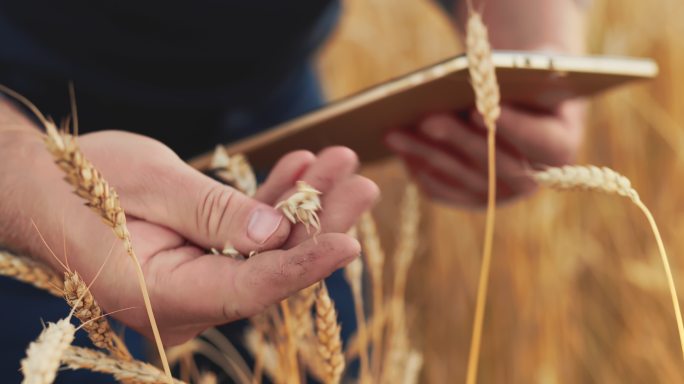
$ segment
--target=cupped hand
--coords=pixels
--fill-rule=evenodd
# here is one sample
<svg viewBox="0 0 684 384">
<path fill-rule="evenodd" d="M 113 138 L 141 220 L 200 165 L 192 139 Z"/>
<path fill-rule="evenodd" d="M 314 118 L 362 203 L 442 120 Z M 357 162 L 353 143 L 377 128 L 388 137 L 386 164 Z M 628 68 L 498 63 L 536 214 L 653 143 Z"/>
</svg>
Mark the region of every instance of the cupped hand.
<svg viewBox="0 0 684 384">
<path fill-rule="evenodd" d="M 475 110 L 462 114 L 455 113 L 435 114 L 427 117 L 410 129 L 394 130 L 387 135 L 386 142 L 389 148 L 402 158 L 413 177 L 426 194 L 439 201 L 458 206 L 477 208 L 485 206 L 487 198 L 487 132 L 482 119 Z M 511 105 L 504 105 L 497 126 L 496 166 L 497 170 L 497 202 L 506 202 L 530 194 L 535 188 L 535 184 L 528 175 L 531 166 L 538 165 L 558 166 L 572 162 L 576 155 L 581 141 L 583 129 L 583 103 L 579 101 L 568 101 L 551 110 L 541 110 Z"/>
<path fill-rule="evenodd" d="M 282 158 L 253 199 L 194 170 L 161 143 L 142 136 L 116 131 L 106 131 L 80 136 L 79 141 L 84 153 L 118 193 L 127 217 L 133 245 L 142 265 L 159 328 L 165 343 L 174 344 L 187 340 L 208 327 L 250 316 L 327 276 L 359 255 L 359 242 L 344 234 L 364 211 L 370 208 L 379 193 L 374 183 L 356 174 L 357 158 L 350 149 L 339 147 L 328 148 L 317 155 L 305 151 L 293 152 Z M 39 216 L 37 222 L 55 250 L 60 249 L 59 223 L 63 220 L 69 267 L 83 275 L 85 281 L 90 282 L 106 259 L 109 250 L 114 243 L 113 252 L 91 290 L 104 309 L 109 312 L 134 307 L 112 315 L 134 329 L 149 334 L 149 326 L 132 263 L 113 233 L 69 191 L 55 167 L 55 172 L 45 172 L 45 185 L 50 186 L 42 200 L 53 214 Z M 314 243 L 301 225 L 291 225 L 272 205 L 289 196 L 297 180 L 304 180 L 322 192 L 321 232 Z M 256 255 L 246 260 L 238 260 L 220 255 L 206 254 L 209 248 L 221 249 L 228 243 L 245 255 L 257 250 Z M 59 266 L 55 259 L 47 258 L 55 266 Z"/>
</svg>

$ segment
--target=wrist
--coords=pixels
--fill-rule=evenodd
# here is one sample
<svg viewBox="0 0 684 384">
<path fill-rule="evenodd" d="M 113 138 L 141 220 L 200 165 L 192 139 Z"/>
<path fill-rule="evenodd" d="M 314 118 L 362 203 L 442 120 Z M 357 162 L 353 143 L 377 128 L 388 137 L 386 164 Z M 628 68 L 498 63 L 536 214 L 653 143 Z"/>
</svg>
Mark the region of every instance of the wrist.
<svg viewBox="0 0 684 384">
<path fill-rule="evenodd" d="M 31 222 L 35 221 L 44 235 L 49 228 L 54 228 L 50 208 L 46 203 L 48 194 L 55 194 L 56 189 L 62 192 L 62 188 L 53 188 L 54 185 L 61 187 L 62 183 L 58 170 L 52 163 L 52 159 L 45 149 L 42 138 L 33 126 L 0 127 L 0 150 L 3 156 L 0 166 L 0 232 L 0 246 L 35 257 L 52 265 L 54 261 L 49 255 Z M 47 236 L 50 240 L 58 238 L 52 236 Z"/>
</svg>

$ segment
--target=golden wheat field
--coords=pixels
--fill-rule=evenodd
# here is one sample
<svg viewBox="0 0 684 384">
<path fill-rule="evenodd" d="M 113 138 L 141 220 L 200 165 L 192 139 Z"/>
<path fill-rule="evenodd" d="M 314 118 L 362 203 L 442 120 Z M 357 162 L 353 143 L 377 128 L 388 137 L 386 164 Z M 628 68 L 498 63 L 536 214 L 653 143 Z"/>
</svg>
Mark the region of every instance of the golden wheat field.
<svg viewBox="0 0 684 384">
<path fill-rule="evenodd" d="M 656 244 L 641 213 L 625 199 L 586 193 L 563 193 L 544 191 L 525 201 L 499 208 L 495 235 L 494 252 L 480 366 L 480 383 L 565 383 L 586 382 L 617 383 L 683 383 L 684 371 L 673 311 Z M 660 67 L 660 76 L 650 83 L 628 86 L 593 99 L 580 163 L 609 166 L 630 178 L 659 223 L 679 287 L 684 283 L 684 243 L 681 235 L 684 186 L 679 182 L 684 172 L 684 108 L 681 103 L 684 92 L 684 23 L 684 3 L 678 0 L 637 1 L 596 0 L 590 11 L 587 36 L 590 53 L 629 55 L 655 58 Z M 409 276 L 408 291 L 412 339 L 424 353 L 422 383 L 462 382 L 465 377 L 484 226 L 484 213 L 463 212 L 424 201 L 424 222 L 418 255 Z M 349 0 L 340 30 L 319 61 L 327 92 L 333 99 L 396 75 L 463 51 L 448 21 L 426 0 Z M 366 168 L 366 173 L 382 184 L 383 198 L 376 211 L 384 239 L 391 239 L 394 207 L 405 179 L 399 164 L 391 163 Z"/>
</svg>

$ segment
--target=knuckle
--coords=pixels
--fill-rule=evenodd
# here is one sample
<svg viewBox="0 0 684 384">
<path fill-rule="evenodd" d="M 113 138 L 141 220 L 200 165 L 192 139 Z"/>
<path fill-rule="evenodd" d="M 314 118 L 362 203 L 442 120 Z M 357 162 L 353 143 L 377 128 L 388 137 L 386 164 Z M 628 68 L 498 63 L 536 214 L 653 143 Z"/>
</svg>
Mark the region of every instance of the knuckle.
<svg viewBox="0 0 684 384">
<path fill-rule="evenodd" d="M 196 218 L 197 229 L 204 231 L 204 234 L 211 238 L 217 238 L 221 231 L 223 222 L 231 213 L 231 202 L 235 193 L 234 189 L 215 183 L 204 191 L 200 196 L 199 204 L 197 205 Z"/>
</svg>

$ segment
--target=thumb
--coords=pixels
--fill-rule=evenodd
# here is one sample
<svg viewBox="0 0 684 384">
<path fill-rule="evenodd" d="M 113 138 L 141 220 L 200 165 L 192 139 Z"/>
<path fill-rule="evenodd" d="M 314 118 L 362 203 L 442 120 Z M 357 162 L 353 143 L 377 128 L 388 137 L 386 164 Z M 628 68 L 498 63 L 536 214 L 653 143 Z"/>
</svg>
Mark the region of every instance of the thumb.
<svg viewBox="0 0 684 384">
<path fill-rule="evenodd" d="M 194 243 L 206 248 L 222 249 L 229 244 L 245 255 L 252 251 L 268 250 L 280 247 L 289 236 L 290 225 L 280 212 L 269 206 L 247 196 L 232 187 L 226 186 L 197 171 L 179 160 L 177 164 L 165 167 L 161 172 L 155 171 L 155 175 L 146 179 L 144 202 L 147 213 L 144 219 L 169 227 Z"/>
</svg>

